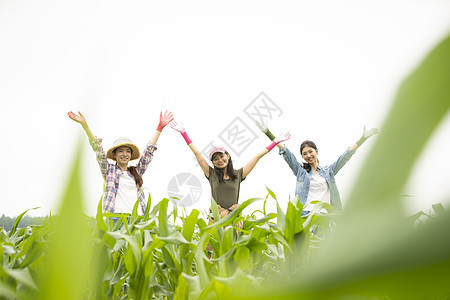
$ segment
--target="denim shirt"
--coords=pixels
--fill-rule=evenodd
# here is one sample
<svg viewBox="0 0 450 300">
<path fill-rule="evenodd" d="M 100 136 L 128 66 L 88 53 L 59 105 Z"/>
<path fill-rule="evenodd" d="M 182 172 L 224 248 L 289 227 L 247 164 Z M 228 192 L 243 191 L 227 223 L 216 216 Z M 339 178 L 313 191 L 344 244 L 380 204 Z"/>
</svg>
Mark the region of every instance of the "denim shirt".
<svg viewBox="0 0 450 300">
<path fill-rule="evenodd" d="M 319 173 L 326 181 L 330 189 L 330 204 L 337 209 L 342 210 L 342 204 L 335 180 L 335 176 L 338 172 L 347 162 L 353 155 L 356 151 L 348 149 L 333 163 L 329 166 L 323 167 L 319 165 L 317 169 Z M 312 169 L 309 173 L 304 169 L 302 164 L 298 162 L 295 157 L 285 145 L 279 152 L 284 158 L 296 177 L 296 186 L 295 195 L 299 197 L 300 202 L 305 206 L 307 199 L 310 185 L 311 177 L 313 174 Z"/>
</svg>

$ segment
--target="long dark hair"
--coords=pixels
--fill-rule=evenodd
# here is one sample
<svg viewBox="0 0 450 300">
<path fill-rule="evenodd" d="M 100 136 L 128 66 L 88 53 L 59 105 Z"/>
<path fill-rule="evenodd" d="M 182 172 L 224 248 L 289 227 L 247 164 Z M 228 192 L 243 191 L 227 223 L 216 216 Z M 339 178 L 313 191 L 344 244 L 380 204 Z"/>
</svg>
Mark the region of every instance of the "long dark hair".
<svg viewBox="0 0 450 300">
<path fill-rule="evenodd" d="M 141 175 L 138 172 L 135 166 L 129 166 L 127 169 L 132 175 L 134 177 L 136 185 L 139 187 L 141 187 L 143 184 L 143 179 Z M 116 149 L 114 149 L 113 151 L 114 155 L 116 153 Z M 131 151 L 131 155 L 133 150 L 130 147 Z"/>
<path fill-rule="evenodd" d="M 227 173 L 231 180 L 233 180 L 237 179 L 237 176 L 235 170 L 234 170 L 232 161 L 231 156 L 228 160 L 228 164 L 226 168 L 227 169 Z M 220 183 L 224 183 L 224 174 L 223 170 L 218 168 L 214 167 L 216 173 L 218 177 Z M 228 155 L 228 152 L 225 152 L 226 155 Z"/>
<path fill-rule="evenodd" d="M 143 180 L 142 176 L 138 173 L 136 167 L 134 166 L 129 166 L 127 169 L 133 176 L 135 180 L 137 186 L 140 187 L 143 185 Z"/>
<path fill-rule="evenodd" d="M 313 142 L 309 140 L 304 140 L 300 146 L 300 153 L 302 156 L 302 152 L 304 148 L 308 146 L 316 150 L 317 150 L 317 147 L 314 142 Z M 303 168 L 308 172 L 310 172 L 312 168 L 311 167 L 308 163 L 303 163 Z"/>
</svg>

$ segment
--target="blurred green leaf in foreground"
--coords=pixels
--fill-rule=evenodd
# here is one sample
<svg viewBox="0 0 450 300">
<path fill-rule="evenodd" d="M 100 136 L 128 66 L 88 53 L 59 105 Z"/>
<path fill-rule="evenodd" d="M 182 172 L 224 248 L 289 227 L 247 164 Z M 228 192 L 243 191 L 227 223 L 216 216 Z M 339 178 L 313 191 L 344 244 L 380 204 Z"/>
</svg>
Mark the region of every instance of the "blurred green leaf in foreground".
<svg viewBox="0 0 450 300">
<path fill-rule="evenodd" d="M 83 199 L 81 185 L 81 172 L 80 168 L 81 164 L 82 148 L 81 140 L 77 145 L 77 149 L 72 169 L 62 201 L 58 216 L 50 225 L 52 229 L 48 244 L 49 250 L 46 257 L 44 257 L 45 264 L 37 271 L 40 273 L 37 278 L 40 283 L 41 288 L 38 299 L 48 300 L 52 299 L 56 300 L 63 299 L 80 299 L 86 290 L 86 282 L 89 260 L 89 247 L 90 237 L 87 224 L 87 219 L 83 213 L 82 207 Z"/>
<path fill-rule="evenodd" d="M 450 215 L 448 211 L 440 213 L 438 217 L 415 229 L 406 223 L 401 194 L 416 160 L 437 127 L 447 114 L 450 106 L 450 36 L 435 48 L 401 85 L 379 136 L 355 184 L 344 213 L 337 221 L 336 231 L 308 264 L 295 266 L 301 270 L 293 285 L 284 282 L 269 280 L 264 284 L 269 287 L 261 290 L 241 290 L 236 296 L 243 299 L 332 299 L 363 298 L 374 297 L 378 299 L 450 299 Z"/>
</svg>

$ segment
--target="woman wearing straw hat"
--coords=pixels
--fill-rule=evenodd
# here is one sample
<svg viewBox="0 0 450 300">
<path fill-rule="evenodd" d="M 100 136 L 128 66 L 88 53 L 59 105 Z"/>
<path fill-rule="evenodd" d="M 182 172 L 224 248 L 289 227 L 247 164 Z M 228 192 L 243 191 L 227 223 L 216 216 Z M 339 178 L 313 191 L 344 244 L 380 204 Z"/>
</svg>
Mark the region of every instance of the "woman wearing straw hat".
<svg viewBox="0 0 450 300">
<path fill-rule="evenodd" d="M 323 166 L 319 165 L 318 154 L 318 149 L 315 143 L 309 140 L 304 140 L 300 146 L 300 154 L 305 162 L 300 164 L 294 155 L 284 144 L 278 144 L 280 156 L 282 155 L 296 177 L 296 187 L 295 194 L 299 199 L 303 206 L 302 216 L 306 215 L 310 212 L 311 208 L 310 202 L 316 200 L 330 204 L 335 208 L 341 210 L 342 206 L 341 200 L 335 180 L 335 176 L 338 172 L 350 159 L 358 148 L 369 138 L 378 132 L 377 128 L 366 129 L 364 126 L 362 137 L 354 144 L 346 149 L 346 151 L 334 162 L 328 166 Z M 266 125 L 258 123 L 256 124 L 263 133 L 272 140 L 275 138 Z"/>
<path fill-rule="evenodd" d="M 127 214 L 131 213 L 135 202 L 138 200 L 143 213 L 146 207 L 142 176 L 153 158 L 153 152 L 157 150 L 156 143 L 164 127 L 173 120 L 172 113 L 166 111 L 164 114 L 160 113 L 160 119 L 156 131 L 144 150 L 141 156 L 138 148 L 129 138 L 123 137 L 117 139 L 109 150 L 105 153 L 102 146 L 102 139 L 96 137 L 92 132 L 88 126 L 85 118 L 79 111 L 79 115 L 72 112 L 68 112 L 68 116 L 77 123 L 81 124 L 89 139 L 90 144 L 95 152 L 105 183 L 105 189 L 103 195 L 103 212 L 108 213 L 122 213 Z M 137 166 L 128 166 L 129 161 L 139 159 Z M 107 159 L 115 160 L 115 163 L 110 163 Z"/>
<path fill-rule="evenodd" d="M 290 138 L 290 133 L 284 133 L 274 140 L 272 144 L 268 146 L 258 153 L 242 168 L 234 170 L 232 160 L 230 155 L 226 149 L 222 147 L 216 147 L 212 148 L 209 154 L 209 159 L 212 163 L 213 167 L 210 166 L 205 158 L 198 150 L 189 138 L 183 125 L 172 121 L 170 124 L 172 128 L 181 133 L 187 144 L 195 156 L 204 174 L 208 178 L 211 188 L 212 197 L 218 205 L 220 216 L 222 217 L 226 215 L 232 210 L 238 207 L 238 201 L 240 184 L 253 169 L 261 157 L 262 157 L 275 147 L 277 144 Z"/>
</svg>

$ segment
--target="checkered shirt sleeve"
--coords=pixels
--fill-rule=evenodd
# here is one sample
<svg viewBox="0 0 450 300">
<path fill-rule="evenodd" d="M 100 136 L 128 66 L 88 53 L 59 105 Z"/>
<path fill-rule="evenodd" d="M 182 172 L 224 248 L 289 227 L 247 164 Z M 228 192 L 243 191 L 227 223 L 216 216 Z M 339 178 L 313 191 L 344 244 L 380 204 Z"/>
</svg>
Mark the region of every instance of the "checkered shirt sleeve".
<svg viewBox="0 0 450 300">
<path fill-rule="evenodd" d="M 92 148 L 96 154 L 96 159 L 100 167 L 101 172 L 104 179 L 106 180 L 106 176 L 108 163 L 107 161 L 106 154 L 103 148 L 102 143 L 102 139 L 96 137 L 96 139 L 92 141 L 91 140 L 89 141 Z"/>
<path fill-rule="evenodd" d="M 157 147 L 149 142 L 143 153 L 136 167 L 137 172 L 142 176 L 146 170 L 150 162 L 152 161 L 153 157 L 153 152 L 157 150 Z"/>
</svg>

